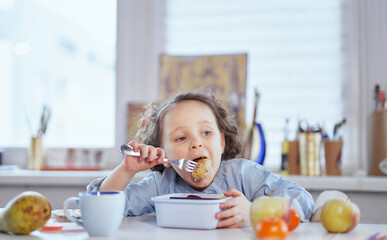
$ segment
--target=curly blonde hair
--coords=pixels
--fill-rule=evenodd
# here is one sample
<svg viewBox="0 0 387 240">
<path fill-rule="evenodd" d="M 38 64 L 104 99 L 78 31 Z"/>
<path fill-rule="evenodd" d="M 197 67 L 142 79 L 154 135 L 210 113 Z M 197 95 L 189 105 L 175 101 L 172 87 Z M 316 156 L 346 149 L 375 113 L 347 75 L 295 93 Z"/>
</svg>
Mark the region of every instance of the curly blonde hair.
<svg viewBox="0 0 387 240">
<path fill-rule="evenodd" d="M 224 152 L 221 157 L 222 160 L 226 160 L 234 158 L 240 153 L 242 148 L 238 134 L 238 129 L 232 117 L 223 106 L 220 100 L 217 100 L 213 95 L 197 92 L 189 92 L 176 95 L 174 98 L 169 99 L 162 103 L 152 102 L 145 107 L 145 112 L 142 114 L 138 124 L 139 129 L 136 135 L 136 140 L 142 143 L 156 147 L 160 147 L 161 143 L 161 121 L 166 112 L 181 102 L 191 100 L 198 101 L 203 103 L 210 107 L 216 118 L 218 127 L 225 137 L 225 147 Z M 162 171 L 164 167 L 161 164 L 152 169 Z"/>
</svg>

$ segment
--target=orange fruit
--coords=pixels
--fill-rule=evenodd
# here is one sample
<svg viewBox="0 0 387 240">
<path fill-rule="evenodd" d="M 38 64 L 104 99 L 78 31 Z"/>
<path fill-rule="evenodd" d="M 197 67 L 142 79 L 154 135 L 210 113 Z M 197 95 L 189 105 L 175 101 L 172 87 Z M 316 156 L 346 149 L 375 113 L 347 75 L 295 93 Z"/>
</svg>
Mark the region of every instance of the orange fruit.
<svg viewBox="0 0 387 240">
<path fill-rule="evenodd" d="M 300 222 L 301 222 L 300 215 L 296 209 L 291 209 L 290 212 L 290 219 L 288 225 L 288 230 L 291 231 L 297 228 Z"/>
<path fill-rule="evenodd" d="M 288 231 L 288 227 L 284 220 L 278 217 L 267 217 L 259 221 L 255 227 L 255 233 L 257 238 L 260 239 L 270 238 L 274 238 L 279 240 L 286 239 Z"/>
</svg>

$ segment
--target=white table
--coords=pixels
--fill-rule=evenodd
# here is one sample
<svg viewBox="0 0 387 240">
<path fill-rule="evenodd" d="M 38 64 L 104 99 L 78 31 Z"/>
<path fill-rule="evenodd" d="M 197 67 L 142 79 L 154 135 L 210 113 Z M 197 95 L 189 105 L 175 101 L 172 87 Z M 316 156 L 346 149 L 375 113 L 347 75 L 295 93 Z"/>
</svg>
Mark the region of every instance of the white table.
<svg viewBox="0 0 387 240">
<path fill-rule="evenodd" d="M 90 237 L 85 231 L 71 232 L 64 232 L 50 233 L 35 231 L 28 235 L 9 235 L 4 233 L 0 233 L 0 239 L 21 240 L 25 240 L 29 239 L 36 240 L 42 239 L 51 240 L 64 240 L 68 239 L 75 240 L 93 239 L 100 240 L 124 240 L 133 239 L 138 240 L 145 239 L 143 240 L 155 239 L 160 240 L 164 239 L 171 240 L 186 240 L 193 239 L 197 240 L 202 239 L 241 240 L 246 239 L 253 240 L 255 237 L 252 227 L 241 228 L 237 229 L 223 229 L 207 230 L 185 229 L 161 228 L 156 225 L 156 216 L 153 214 L 136 217 L 128 217 L 124 218 L 119 230 L 115 235 L 108 237 Z M 345 234 L 335 234 L 329 233 L 324 229 L 320 223 L 301 223 L 296 230 L 289 233 L 287 239 L 309 239 L 360 240 L 367 240 L 373 233 L 381 232 L 387 235 L 387 224 L 359 224 L 352 232 Z"/>
</svg>

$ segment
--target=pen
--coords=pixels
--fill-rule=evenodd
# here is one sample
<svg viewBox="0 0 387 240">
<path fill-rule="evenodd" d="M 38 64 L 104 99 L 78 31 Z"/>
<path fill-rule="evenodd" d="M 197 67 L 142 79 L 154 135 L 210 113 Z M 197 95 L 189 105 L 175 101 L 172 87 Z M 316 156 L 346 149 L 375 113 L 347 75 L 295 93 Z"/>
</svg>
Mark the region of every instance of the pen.
<svg viewBox="0 0 387 240">
<path fill-rule="evenodd" d="M 385 93 L 384 91 L 380 91 L 379 94 L 379 100 L 381 107 L 380 112 L 381 110 L 381 112 L 385 110 Z"/>
<path fill-rule="evenodd" d="M 380 86 L 377 84 L 376 83 L 374 90 L 374 95 L 375 107 L 375 111 L 378 111 L 379 100 L 379 96 Z"/>
<path fill-rule="evenodd" d="M 342 121 L 334 125 L 333 136 L 333 140 L 338 140 L 337 137 L 337 133 L 339 129 L 342 125 L 346 123 L 346 121 L 345 117 Z"/>
<path fill-rule="evenodd" d="M 47 128 L 48 122 L 50 118 L 51 114 L 51 110 L 45 105 L 44 104 L 43 110 L 41 115 L 40 124 L 38 129 L 37 136 L 41 136 L 45 134 Z"/>
</svg>

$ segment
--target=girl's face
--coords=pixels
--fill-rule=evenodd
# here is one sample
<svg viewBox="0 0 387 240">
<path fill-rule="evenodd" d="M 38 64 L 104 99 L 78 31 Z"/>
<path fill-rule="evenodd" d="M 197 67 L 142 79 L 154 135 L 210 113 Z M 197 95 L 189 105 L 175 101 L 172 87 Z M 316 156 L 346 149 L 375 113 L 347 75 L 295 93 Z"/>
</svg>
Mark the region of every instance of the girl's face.
<svg viewBox="0 0 387 240">
<path fill-rule="evenodd" d="M 208 172 L 203 180 L 197 181 L 192 177 L 192 173 L 185 171 L 173 166 L 176 172 L 192 187 L 198 190 L 208 187 L 212 182 L 219 168 L 221 158 L 225 145 L 225 138 L 223 133 L 219 130 L 215 116 L 210 108 L 205 104 L 201 102 L 192 100 L 188 100 L 179 103 L 168 111 L 164 116 L 161 122 L 162 131 L 161 132 L 161 146 L 165 151 L 166 157 L 171 160 L 183 158 L 191 160 L 197 159 L 201 157 L 207 157 L 211 162 L 211 170 Z"/>
</svg>

